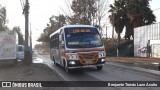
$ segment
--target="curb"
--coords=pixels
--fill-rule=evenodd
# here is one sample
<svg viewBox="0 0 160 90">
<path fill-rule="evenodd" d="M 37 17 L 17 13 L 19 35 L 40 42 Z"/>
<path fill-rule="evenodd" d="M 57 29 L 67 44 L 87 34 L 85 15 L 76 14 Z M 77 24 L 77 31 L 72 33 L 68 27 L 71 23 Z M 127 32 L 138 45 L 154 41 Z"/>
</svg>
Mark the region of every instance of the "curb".
<svg viewBox="0 0 160 90">
<path fill-rule="evenodd" d="M 42 63 L 47 66 L 56 73 L 59 78 L 61 78 L 62 81 L 66 81 L 65 80 L 61 74 L 55 69 L 50 65 L 45 63 Z"/>
<path fill-rule="evenodd" d="M 111 65 L 115 66 L 129 69 L 133 70 L 147 73 L 158 76 L 159 78 L 160 74 L 160 71 L 152 70 L 138 67 L 131 66 L 123 65 L 117 62 L 118 63 L 112 62 L 107 62 L 105 63 Z"/>
<path fill-rule="evenodd" d="M 57 75 L 62 81 L 66 81 L 65 80 L 61 74 L 49 64 L 42 62 L 44 63 L 40 63 L 46 66 L 51 69 L 51 70 L 55 72 L 56 75 L 57 73 Z M 47 56 L 43 56 L 41 57 L 47 58 Z"/>
</svg>

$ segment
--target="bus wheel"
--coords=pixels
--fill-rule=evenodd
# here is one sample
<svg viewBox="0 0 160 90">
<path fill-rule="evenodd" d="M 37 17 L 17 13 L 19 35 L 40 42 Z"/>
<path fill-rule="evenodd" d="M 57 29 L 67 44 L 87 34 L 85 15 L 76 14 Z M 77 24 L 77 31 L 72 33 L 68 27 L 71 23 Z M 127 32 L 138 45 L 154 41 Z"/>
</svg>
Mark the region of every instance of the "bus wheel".
<svg viewBox="0 0 160 90">
<path fill-rule="evenodd" d="M 103 66 L 97 66 L 97 70 L 102 70 Z"/>
<path fill-rule="evenodd" d="M 71 72 L 71 69 L 68 68 L 68 64 L 66 64 L 65 60 L 64 62 L 65 67 L 64 65 L 64 67 L 66 72 L 69 73 Z"/>
<path fill-rule="evenodd" d="M 56 61 L 55 63 L 55 58 L 53 56 L 53 59 L 52 59 L 54 63 L 54 65 L 58 66 L 57 65 Z"/>
</svg>

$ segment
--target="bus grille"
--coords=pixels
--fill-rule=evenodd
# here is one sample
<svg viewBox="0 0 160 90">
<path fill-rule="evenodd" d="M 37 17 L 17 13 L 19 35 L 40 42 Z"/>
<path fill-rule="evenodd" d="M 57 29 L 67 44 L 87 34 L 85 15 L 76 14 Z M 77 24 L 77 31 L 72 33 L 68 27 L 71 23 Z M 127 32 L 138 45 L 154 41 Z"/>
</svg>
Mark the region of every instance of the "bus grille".
<svg viewBox="0 0 160 90">
<path fill-rule="evenodd" d="M 78 56 L 79 61 L 83 64 L 95 64 L 98 60 L 98 52 L 93 52 L 95 53 L 80 53 Z"/>
</svg>

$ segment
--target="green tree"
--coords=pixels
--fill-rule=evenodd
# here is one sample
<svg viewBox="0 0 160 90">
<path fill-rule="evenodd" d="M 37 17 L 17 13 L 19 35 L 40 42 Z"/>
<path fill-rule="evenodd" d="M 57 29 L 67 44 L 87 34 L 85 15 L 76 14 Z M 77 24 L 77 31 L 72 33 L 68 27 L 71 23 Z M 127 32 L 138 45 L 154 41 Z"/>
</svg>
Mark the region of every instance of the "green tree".
<svg viewBox="0 0 160 90">
<path fill-rule="evenodd" d="M 45 33 L 41 33 L 40 37 L 36 40 L 39 42 L 41 42 L 45 43 L 49 42 L 49 35 L 48 37 Z"/>
<path fill-rule="evenodd" d="M 6 26 L 5 25 L 7 20 L 6 19 L 6 8 L 1 6 L 0 4 L 0 31 L 4 31 Z"/>
<path fill-rule="evenodd" d="M 120 42 L 121 36 L 120 34 L 122 33 L 124 26 L 125 21 L 124 20 L 125 16 L 124 1 L 122 0 L 118 0 L 120 1 L 114 1 L 116 2 L 112 5 L 110 5 L 110 9 L 111 8 L 108 12 L 111 12 L 111 15 L 109 15 L 110 23 L 111 23 L 113 27 L 113 29 L 114 27 L 116 32 L 118 36 L 117 41 L 119 46 Z"/>
<path fill-rule="evenodd" d="M 52 15 L 49 19 L 49 23 L 51 24 L 47 24 L 47 25 L 43 31 L 43 32 L 40 36 L 37 41 L 39 42 L 48 43 L 49 43 L 49 37 L 50 35 L 61 27 L 65 25 L 66 23 L 66 17 L 63 15 L 56 16 Z"/>
<path fill-rule="evenodd" d="M 67 5 L 69 6 L 69 10 L 71 7 L 71 10 L 68 11 L 71 12 L 72 10 L 73 14 L 71 16 L 71 13 L 68 17 L 67 15 L 67 19 L 68 23 L 72 25 L 73 24 L 80 24 L 89 25 L 98 26 L 98 28 L 100 31 L 101 33 L 102 31 L 102 27 L 101 23 L 103 19 L 105 16 L 108 4 L 108 1 L 110 0 L 72 0 L 71 5 Z M 66 14 L 66 11 L 65 12 Z"/>
<path fill-rule="evenodd" d="M 73 0 L 72 3 L 71 8 L 74 14 L 74 15 L 70 17 L 71 21 L 75 21 L 73 22 L 71 23 L 73 24 L 77 24 L 75 23 L 82 24 L 91 25 L 93 18 L 94 17 L 97 10 L 96 5 L 96 1 L 94 0 Z"/>
<path fill-rule="evenodd" d="M 48 33 L 49 35 L 60 28 L 61 27 L 65 25 L 66 25 L 66 16 L 62 15 L 56 16 L 52 15 L 49 19 L 50 23 L 49 21 L 50 24 L 50 27 L 48 31 Z"/>
<path fill-rule="evenodd" d="M 135 27 L 143 26 L 144 25 L 148 25 L 153 23 L 157 20 L 154 19 L 156 18 L 153 13 L 151 9 L 150 10 L 149 1 L 151 0 L 116 0 L 114 4 L 110 5 L 111 10 L 110 8 L 109 12 L 111 12 L 111 14 L 109 18 L 110 18 L 111 24 L 115 27 L 116 33 L 117 31 L 121 32 L 121 30 L 117 30 L 116 31 L 116 26 L 119 29 L 120 29 L 119 26 L 123 26 L 120 24 L 124 24 L 125 28 L 126 26 L 125 39 L 130 39 L 131 35 L 134 39 L 133 31 Z M 114 21 L 113 19 L 114 17 Z M 122 23 L 123 22 L 125 23 Z"/>
<path fill-rule="evenodd" d="M 24 40 L 23 35 L 21 32 L 21 30 L 19 26 L 14 26 L 16 27 L 13 27 L 12 31 L 13 31 L 17 32 L 18 36 L 18 40 L 20 41 L 18 41 L 19 45 L 23 45 L 24 44 Z"/>
<path fill-rule="evenodd" d="M 129 39 L 131 35 L 134 39 L 133 35 L 134 37 L 133 33 L 133 29 L 136 27 L 147 25 L 154 23 L 156 21 L 156 17 L 155 16 L 150 8 L 149 1 L 151 0 L 125 0 L 126 4 L 126 7 L 125 5 L 127 12 L 127 16 L 129 20 L 128 24 L 129 23 L 130 23 L 128 27 L 128 30 L 125 31 L 129 31 L 125 33 L 127 34 L 128 33 L 130 34 L 125 37 Z"/>
</svg>

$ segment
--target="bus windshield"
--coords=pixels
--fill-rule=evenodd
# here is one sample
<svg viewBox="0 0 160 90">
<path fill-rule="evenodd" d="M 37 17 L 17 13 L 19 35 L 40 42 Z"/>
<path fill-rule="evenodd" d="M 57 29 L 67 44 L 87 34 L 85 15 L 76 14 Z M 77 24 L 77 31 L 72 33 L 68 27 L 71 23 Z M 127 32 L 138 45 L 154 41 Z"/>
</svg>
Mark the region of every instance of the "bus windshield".
<svg viewBox="0 0 160 90">
<path fill-rule="evenodd" d="M 66 44 L 67 48 L 86 48 L 99 47 L 103 45 L 99 34 L 97 29 L 95 28 L 84 28 L 80 27 L 82 28 L 67 28 L 67 30 L 65 30 L 65 32 Z"/>
</svg>

